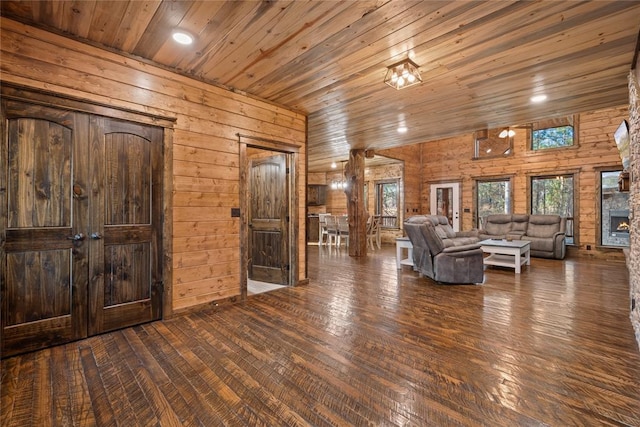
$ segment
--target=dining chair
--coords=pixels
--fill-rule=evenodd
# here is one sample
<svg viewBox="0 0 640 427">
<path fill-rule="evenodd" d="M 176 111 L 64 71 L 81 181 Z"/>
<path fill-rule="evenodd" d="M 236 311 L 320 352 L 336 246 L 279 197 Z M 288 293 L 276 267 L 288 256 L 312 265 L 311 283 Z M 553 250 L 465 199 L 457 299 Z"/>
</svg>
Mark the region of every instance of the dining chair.
<svg viewBox="0 0 640 427">
<path fill-rule="evenodd" d="M 319 236 L 318 245 L 321 246 L 325 243 L 325 237 L 326 239 L 326 243 L 329 244 L 328 238 L 328 234 L 326 222 L 326 218 L 331 215 L 330 213 L 326 213 L 324 214 L 318 214 L 319 220 Z"/>
<path fill-rule="evenodd" d="M 345 240 L 345 247 L 349 247 L 349 230 L 348 217 L 344 215 L 342 216 L 338 216 L 338 235 L 337 246 L 341 245 L 342 238 L 346 239 Z"/>
<path fill-rule="evenodd" d="M 377 246 L 379 250 L 381 248 L 380 239 L 380 216 L 376 215 L 369 218 L 367 226 L 367 246 L 374 250 L 374 242 Z"/>
<path fill-rule="evenodd" d="M 327 246 L 338 246 L 339 242 L 338 220 L 336 216 L 332 215 L 325 216 L 325 221 L 327 233 Z"/>
</svg>

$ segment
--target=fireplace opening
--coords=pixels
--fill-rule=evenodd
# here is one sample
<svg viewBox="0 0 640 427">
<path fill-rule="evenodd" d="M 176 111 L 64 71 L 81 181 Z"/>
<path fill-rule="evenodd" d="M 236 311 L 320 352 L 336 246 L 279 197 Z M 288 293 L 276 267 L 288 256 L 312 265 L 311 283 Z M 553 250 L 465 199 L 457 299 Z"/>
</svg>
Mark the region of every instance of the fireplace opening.
<svg viewBox="0 0 640 427">
<path fill-rule="evenodd" d="M 610 235 L 614 237 L 629 237 L 629 210 L 610 210 Z"/>
</svg>

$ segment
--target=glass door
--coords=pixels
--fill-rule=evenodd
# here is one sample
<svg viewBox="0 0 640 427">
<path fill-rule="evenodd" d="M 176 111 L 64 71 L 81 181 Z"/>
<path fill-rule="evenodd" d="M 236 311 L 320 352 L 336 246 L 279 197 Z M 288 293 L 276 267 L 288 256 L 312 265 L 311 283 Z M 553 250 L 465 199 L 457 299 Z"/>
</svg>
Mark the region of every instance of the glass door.
<svg viewBox="0 0 640 427">
<path fill-rule="evenodd" d="M 431 215 L 442 215 L 447 217 L 452 228 L 456 231 L 460 231 L 460 184 L 456 182 L 451 183 L 447 183 L 431 184 Z"/>
</svg>

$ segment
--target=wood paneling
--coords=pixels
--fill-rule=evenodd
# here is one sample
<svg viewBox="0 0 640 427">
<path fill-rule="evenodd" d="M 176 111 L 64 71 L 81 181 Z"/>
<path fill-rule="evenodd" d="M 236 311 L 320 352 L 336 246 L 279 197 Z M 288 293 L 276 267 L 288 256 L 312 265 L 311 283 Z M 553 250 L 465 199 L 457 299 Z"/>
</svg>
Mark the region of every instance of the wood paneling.
<svg viewBox="0 0 640 427">
<path fill-rule="evenodd" d="M 403 185 L 404 189 L 403 193 L 404 201 L 404 216 L 407 217 L 420 211 L 421 207 L 422 171 L 423 163 L 421 146 L 417 144 L 413 145 L 383 150 L 378 150 L 379 155 L 403 161 Z"/>
<path fill-rule="evenodd" d="M 309 246 L 309 284 L 251 296 L 246 303 L 193 313 L 101 335 L 90 339 L 4 360 L 1 369 L 0 424 L 5 427 L 54 425 L 199 426 L 247 425 L 252 426 L 463 426 L 640 426 L 640 355 L 628 317 L 629 294 L 628 275 L 622 262 L 574 259 L 561 261 L 536 258 L 520 276 L 500 267 L 487 269 L 483 285 L 445 286 L 421 277 L 407 267 L 396 271 L 394 248 L 372 251 L 367 258 L 351 258 L 344 252 Z"/>
<path fill-rule="evenodd" d="M 309 172 L 307 175 L 308 185 L 325 185 L 324 204 L 318 206 L 314 206 L 308 205 L 307 208 L 309 214 L 327 213 L 327 195 L 330 189 L 327 183 L 327 176 L 326 172 L 314 172 L 316 173 Z"/>
<path fill-rule="evenodd" d="M 100 0 L 22 2 L 5 0 L 0 3 L 2 16 L 44 27 L 64 35 L 126 53 L 134 63 L 139 58 L 225 88 L 269 100 L 309 115 L 309 169 L 328 172 L 330 163 L 337 158 L 346 159 L 349 149 L 383 149 L 449 137 L 482 129 L 528 122 L 551 115 L 558 116 L 622 105 L 627 99 L 627 79 L 640 23 L 640 3 L 633 1 L 413 1 L 364 0 L 343 2 L 263 1 L 151 1 L 123 0 L 112 4 Z M 410 56 L 420 67 L 423 83 L 399 92 L 382 83 L 388 66 Z M 134 99 L 148 94 L 139 88 L 151 89 L 160 83 L 165 94 L 181 87 L 140 75 L 135 85 L 120 88 L 122 101 L 127 90 Z M 180 47 L 170 38 L 173 28 L 187 30 L 196 37 L 190 47 Z M 166 100 L 171 106 L 150 102 L 155 107 L 196 117 L 185 103 Z M 33 47 L 27 40 L 7 38 L 2 41 L 28 57 Z M 530 96 L 544 90 L 550 99 L 542 106 L 529 103 Z M 52 50 L 73 68 L 74 57 L 55 46 Z M 59 77 L 78 81 L 91 76 L 69 71 Z M 208 96 L 202 93 L 180 99 L 195 101 Z M 400 136 L 395 129 L 402 123 L 410 131 Z M 104 77 L 118 80 L 107 67 L 102 69 Z M 226 110 L 234 115 L 242 109 Z"/>
<path fill-rule="evenodd" d="M 170 285 L 173 293 L 172 309 L 176 310 L 240 295 L 239 271 L 219 271 L 216 266 L 220 262 L 212 255 L 222 250 L 229 255 L 222 259 L 233 265 L 239 265 L 239 221 L 230 217 L 230 207 L 237 207 L 239 181 L 237 132 L 243 132 L 301 145 L 299 160 L 299 222 L 302 231 L 299 235 L 299 280 L 306 278 L 304 257 L 305 197 L 305 116 L 259 100 L 193 80 L 145 63 L 8 20 L 3 17 L 0 23 L 2 27 L 1 64 L 3 82 L 24 85 L 120 109 L 176 119 L 172 137 L 174 157 L 172 182 L 166 184 L 173 187 L 173 203 L 165 213 L 176 230 L 170 243 L 174 250 L 165 254 L 172 268 L 174 279 Z M 211 266 L 213 270 L 196 279 L 182 273 L 186 260 L 199 260 L 203 266 Z M 145 3 L 150 11 L 157 7 L 157 3 Z M 77 6 L 83 10 L 92 6 L 91 2 Z M 225 251 L 236 247 L 235 257 Z"/>
</svg>

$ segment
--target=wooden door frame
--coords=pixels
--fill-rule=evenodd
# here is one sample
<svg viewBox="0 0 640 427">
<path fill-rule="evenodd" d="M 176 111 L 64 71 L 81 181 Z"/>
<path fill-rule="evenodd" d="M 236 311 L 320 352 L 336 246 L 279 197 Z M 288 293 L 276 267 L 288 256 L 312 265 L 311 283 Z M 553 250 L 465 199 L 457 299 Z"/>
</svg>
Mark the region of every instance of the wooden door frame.
<svg viewBox="0 0 640 427">
<path fill-rule="evenodd" d="M 289 250 L 289 263 L 291 267 L 288 274 L 289 286 L 296 286 L 299 268 L 298 263 L 298 226 L 299 222 L 298 207 L 298 181 L 299 181 L 297 164 L 299 159 L 300 145 L 254 136 L 244 135 L 238 133 L 239 153 L 240 202 L 241 206 L 240 211 L 240 282 L 241 300 L 245 301 L 247 297 L 248 268 L 249 260 L 248 244 L 249 234 L 248 216 L 250 199 L 249 194 L 249 159 L 247 155 L 247 147 L 251 147 L 286 154 L 289 169 L 289 178 L 287 182 L 287 190 L 289 194 L 287 211 L 290 219 L 288 232 Z"/>
</svg>

